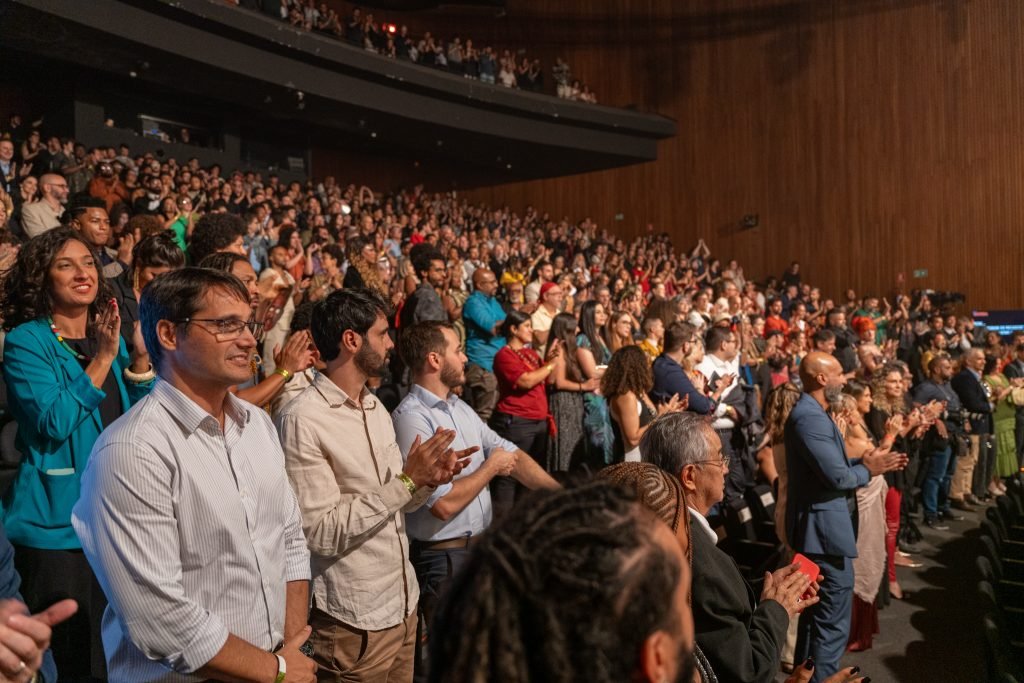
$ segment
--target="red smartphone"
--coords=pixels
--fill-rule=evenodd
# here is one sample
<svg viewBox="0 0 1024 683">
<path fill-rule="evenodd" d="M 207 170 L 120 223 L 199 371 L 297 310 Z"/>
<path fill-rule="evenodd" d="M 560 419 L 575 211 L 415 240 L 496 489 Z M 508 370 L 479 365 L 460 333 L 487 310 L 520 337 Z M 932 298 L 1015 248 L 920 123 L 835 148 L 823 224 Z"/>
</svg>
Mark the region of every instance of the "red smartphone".
<svg viewBox="0 0 1024 683">
<path fill-rule="evenodd" d="M 803 574 L 809 577 L 813 584 L 821 575 L 820 568 L 813 561 L 798 552 L 793 559 L 793 563 L 798 565 L 798 571 Z M 810 589 L 801 597 L 804 599 L 811 597 Z"/>
</svg>

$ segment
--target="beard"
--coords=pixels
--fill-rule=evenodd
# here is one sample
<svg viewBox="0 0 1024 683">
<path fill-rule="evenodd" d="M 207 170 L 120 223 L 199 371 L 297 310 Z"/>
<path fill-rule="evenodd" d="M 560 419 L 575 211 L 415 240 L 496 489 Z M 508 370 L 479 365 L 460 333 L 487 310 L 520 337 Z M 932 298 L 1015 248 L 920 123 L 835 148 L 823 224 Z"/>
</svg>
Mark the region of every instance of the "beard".
<svg viewBox="0 0 1024 683">
<path fill-rule="evenodd" d="M 364 341 L 364 343 L 354 357 L 354 362 L 357 368 L 369 378 L 383 377 L 386 367 L 387 354 L 382 355 L 370 348 L 369 344 Z"/>
<path fill-rule="evenodd" d="M 694 679 L 697 669 L 697 662 L 695 654 L 693 650 L 688 650 L 681 648 L 679 657 L 680 665 L 678 674 L 674 683 L 691 683 Z"/>
<path fill-rule="evenodd" d="M 824 387 L 824 394 L 826 401 L 830 404 L 834 404 L 839 401 L 842 394 L 843 387 L 839 384 L 829 384 Z"/>
<path fill-rule="evenodd" d="M 443 385 L 453 390 L 463 385 L 465 381 L 465 376 L 463 368 L 445 362 L 445 365 L 441 368 L 440 375 L 440 380 Z"/>
</svg>

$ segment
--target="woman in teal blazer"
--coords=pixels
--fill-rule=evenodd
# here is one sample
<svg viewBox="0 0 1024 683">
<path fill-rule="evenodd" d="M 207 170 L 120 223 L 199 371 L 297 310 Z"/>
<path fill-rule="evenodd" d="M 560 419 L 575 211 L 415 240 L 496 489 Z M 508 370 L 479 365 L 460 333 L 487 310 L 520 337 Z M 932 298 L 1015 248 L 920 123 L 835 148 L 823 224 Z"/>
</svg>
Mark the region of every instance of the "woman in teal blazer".
<svg viewBox="0 0 1024 683">
<path fill-rule="evenodd" d="M 120 334 L 120 317 L 92 250 L 76 230 L 61 228 L 38 236 L 23 246 L 16 262 L 3 281 L 2 306 L 6 336 L 3 367 L 10 411 L 18 425 L 16 444 L 23 456 L 16 479 L 1 501 L 3 523 L 15 548 L 15 563 L 23 580 L 22 591 L 31 612 L 45 608 L 55 595 L 77 599 L 81 609 L 76 617 L 53 630 L 53 651 L 61 677 L 106 677 L 99 625 L 105 602 L 71 525 L 71 512 L 80 495 L 80 479 L 101 430 L 150 390 L 154 375 L 141 339 L 130 358 Z"/>
</svg>

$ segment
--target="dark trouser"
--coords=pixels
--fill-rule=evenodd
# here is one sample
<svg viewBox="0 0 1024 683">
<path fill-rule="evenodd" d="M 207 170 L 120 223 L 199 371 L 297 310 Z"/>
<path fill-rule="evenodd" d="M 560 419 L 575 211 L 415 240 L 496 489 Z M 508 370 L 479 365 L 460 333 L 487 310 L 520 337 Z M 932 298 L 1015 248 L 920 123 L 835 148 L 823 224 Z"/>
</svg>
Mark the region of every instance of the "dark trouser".
<svg viewBox="0 0 1024 683">
<path fill-rule="evenodd" d="M 498 435 L 512 442 L 529 455 L 543 468 L 547 450 L 548 428 L 547 420 L 534 420 L 499 412 L 495 412 L 491 419 L 490 425 Z M 490 487 L 494 520 L 502 517 L 513 507 L 515 500 L 526 492 L 526 488 L 511 477 L 498 476 L 491 480 Z"/>
<path fill-rule="evenodd" d="M 1015 441 L 1018 466 L 1024 466 L 1024 408 L 1017 408 L 1015 416 Z"/>
<path fill-rule="evenodd" d="M 729 470 L 725 484 L 724 500 L 728 501 L 743 497 L 744 493 L 750 482 L 744 460 L 746 453 L 742 443 L 737 443 L 737 439 L 741 438 L 742 432 L 737 429 L 717 429 L 716 432 L 721 439 L 723 456 L 730 458 Z"/>
<path fill-rule="evenodd" d="M 82 551 L 78 550 L 46 550 L 15 546 L 14 565 L 22 580 L 20 591 L 30 612 L 37 613 L 62 599 L 71 598 L 78 602 L 78 611 L 73 617 L 52 629 L 51 648 L 61 681 L 106 679 L 106 666 L 101 636 L 101 620 L 107 601 Z"/>
<path fill-rule="evenodd" d="M 978 461 L 973 473 L 972 492 L 979 498 L 988 494 L 988 487 L 992 481 L 995 469 L 995 449 L 993 436 L 989 434 L 979 434 Z"/>
<path fill-rule="evenodd" d="M 491 372 L 487 371 L 477 364 L 471 363 L 466 366 L 465 379 L 465 384 L 471 391 L 471 405 L 482 421 L 487 422 L 491 417 L 498 398 L 498 390 L 496 376 Z"/>
<path fill-rule="evenodd" d="M 811 554 L 805 555 L 819 566 L 822 576 L 819 592 L 820 602 L 804 611 L 799 619 L 795 661 L 800 663 L 809 657 L 813 658 L 815 665 L 812 683 L 820 682 L 837 672 L 849 639 L 854 580 L 854 573 L 851 559 L 843 557 Z"/>
<path fill-rule="evenodd" d="M 930 452 L 923 464 L 924 476 L 921 488 L 922 503 L 925 519 L 936 519 L 940 511 L 949 509 L 949 490 L 952 477 L 952 471 L 955 467 L 955 460 L 952 456 L 952 447 L 947 445 L 945 449 Z"/>
<path fill-rule="evenodd" d="M 431 548 L 430 544 L 412 540 L 410 544 L 410 558 L 416 574 L 420 589 L 419 613 L 420 617 L 416 648 L 414 681 L 427 681 L 427 668 L 429 664 L 427 657 L 427 647 L 431 623 L 439 603 L 450 585 L 452 577 L 460 570 L 469 558 L 469 548 L 449 548 L 436 550 Z"/>
</svg>

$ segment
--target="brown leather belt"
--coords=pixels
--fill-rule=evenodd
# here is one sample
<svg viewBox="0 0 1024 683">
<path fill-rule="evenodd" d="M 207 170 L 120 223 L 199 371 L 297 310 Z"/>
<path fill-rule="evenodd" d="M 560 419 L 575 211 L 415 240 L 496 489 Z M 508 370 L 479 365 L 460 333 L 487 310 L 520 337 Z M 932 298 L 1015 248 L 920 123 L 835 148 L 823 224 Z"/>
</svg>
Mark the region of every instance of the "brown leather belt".
<svg viewBox="0 0 1024 683">
<path fill-rule="evenodd" d="M 424 541 L 414 540 L 414 544 L 425 550 L 435 550 L 458 549 L 468 548 L 476 543 L 477 536 L 461 536 L 456 538 L 436 541 Z"/>
</svg>

